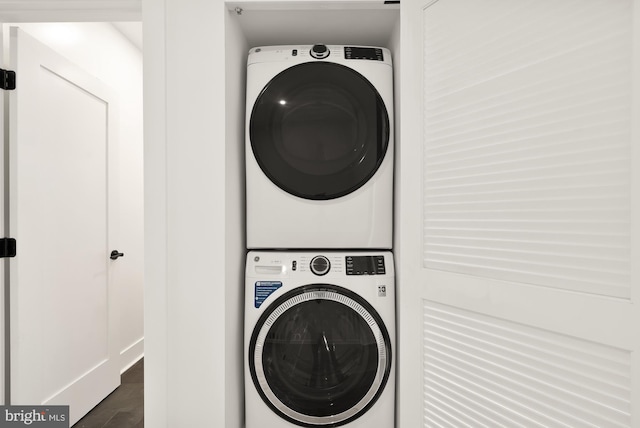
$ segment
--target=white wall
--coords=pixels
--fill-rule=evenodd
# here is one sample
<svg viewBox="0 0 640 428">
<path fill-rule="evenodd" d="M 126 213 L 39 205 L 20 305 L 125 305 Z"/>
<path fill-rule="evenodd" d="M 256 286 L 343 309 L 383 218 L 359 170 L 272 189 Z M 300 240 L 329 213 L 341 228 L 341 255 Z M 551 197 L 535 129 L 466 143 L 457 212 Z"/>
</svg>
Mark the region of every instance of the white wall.
<svg viewBox="0 0 640 428">
<path fill-rule="evenodd" d="M 140 358 L 144 351 L 143 303 L 143 153 L 142 97 L 142 52 L 109 23 L 26 23 L 10 25 L 17 26 L 52 48 L 114 89 L 119 98 L 119 112 L 118 137 L 119 143 L 119 188 L 120 224 L 118 250 L 125 253 L 125 257 L 118 260 L 118 268 L 115 272 L 117 287 L 116 294 L 119 307 L 119 347 L 121 354 L 120 367 L 123 371 Z M 4 30 L 8 32 L 9 24 L 4 24 Z"/>
<path fill-rule="evenodd" d="M 243 363 L 244 359 L 242 333 L 244 310 L 244 291 L 245 219 L 244 191 L 245 187 L 244 170 L 244 144 L 238 144 L 244 140 L 246 54 L 250 47 L 234 13 L 227 11 L 225 15 L 225 30 L 226 102 L 226 126 L 225 130 L 226 156 L 226 192 L 225 197 L 226 219 L 226 230 L 225 245 L 227 253 L 234 256 L 228 258 L 225 282 L 227 287 L 226 295 L 225 365 L 227 373 L 225 391 L 228 411 L 225 416 L 224 427 L 238 427 L 244 424 L 244 411 Z"/>
<path fill-rule="evenodd" d="M 241 236 L 227 235 L 226 216 L 231 213 L 225 208 L 227 167 L 235 169 L 238 165 L 226 166 L 225 129 L 225 63 L 224 59 L 225 11 L 222 1 L 176 0 L 143 0 L 143 20 L 145 40 L 144 64 L 145 75 L 145 344 L 147 351 L 145 362 L 145 424 L 154 427 L 185 427 L 226 426 L 227 403 L 237 400 L 236 394 L 227 401 L 226 394 L 227 378 L 233 383 L 240 381 L 225 371 L 225 345 L 227 293 L 240 285 L 235 281 L 227 284 L 228 273 L 233 272 L 240 259 L 238 254 L 227 254 L 227 239 L 236 239 L 234 246 L 241 246 Z"/>
</svg>

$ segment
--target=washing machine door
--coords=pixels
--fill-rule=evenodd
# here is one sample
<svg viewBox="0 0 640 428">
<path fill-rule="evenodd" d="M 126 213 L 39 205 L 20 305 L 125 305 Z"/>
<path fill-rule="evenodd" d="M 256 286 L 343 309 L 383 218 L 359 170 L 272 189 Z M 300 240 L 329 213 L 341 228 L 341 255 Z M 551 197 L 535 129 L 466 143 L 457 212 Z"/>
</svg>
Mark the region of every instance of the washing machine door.
<svg viewBox="0 0 640 428">
<path fill-rule="evenodd" d="M 295 289 L 282 296 L 267 308 L 256 325 L 251 339 L 248 358 L 250 370 L 254 384 L 265 403 L 284 419 L 301 426 L 339 426 L 350 422 L 362 415 L 373 405 L 385 387 L 391 367 L 391 347 L 388 333 L 379 315 L 367 302 L 349 290 L 334 285 L 316 284 Z"/>
<path fill-rule="evenodd" d="M 285 70 L 272 79 L 257 98 L 250 117 L 250 140 L 254 156 L 261 169 L 273 183 L 288 193 L 303 198 L 315 200 L 327 200 L 347 195 L 364 185 L 376 172 L 383 160 L 389 143 L 389 117 L 383 101 L 375 87 L 363 76 L 351 68 L 334 63 L 322 62 L 310 62 L 297 65 Z"/>
</svg>

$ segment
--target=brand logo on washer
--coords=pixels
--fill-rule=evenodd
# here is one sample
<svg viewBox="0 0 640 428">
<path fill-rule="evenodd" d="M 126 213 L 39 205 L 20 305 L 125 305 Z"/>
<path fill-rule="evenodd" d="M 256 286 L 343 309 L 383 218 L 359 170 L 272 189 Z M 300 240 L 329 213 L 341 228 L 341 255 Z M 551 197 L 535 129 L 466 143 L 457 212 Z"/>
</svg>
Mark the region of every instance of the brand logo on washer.
<svg viewBox="0 0 640 428">
<path fill-rule="evenodd" d="M 378 288 L 378 297 L 386 297 L 386 285 L 379 285 Z"/>
</svg>

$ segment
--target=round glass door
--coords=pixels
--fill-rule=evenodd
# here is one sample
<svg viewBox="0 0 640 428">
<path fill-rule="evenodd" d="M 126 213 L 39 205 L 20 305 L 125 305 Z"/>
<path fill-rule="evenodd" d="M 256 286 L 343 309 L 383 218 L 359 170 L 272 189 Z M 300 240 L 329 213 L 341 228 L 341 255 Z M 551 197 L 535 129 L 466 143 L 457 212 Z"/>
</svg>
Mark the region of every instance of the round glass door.
<svg viewBox="0 0 640 428">
<path fill-rule="evenodd" d="M 322 284 L 298 288 L 282 296 L 267 309 L 258 322 L 253 332 L 248 358 L 253 381 L 260 395 L 269 407 L 285 419 L 302 426 L 337 426 L 345 424 L 361 416 L 375 403 L 385 386 L 391 366 L 391 350 L 388 332 L 379 316 L 371 306 L 357 295 L 343 288 L 331 285 Z"/>
<path fill-rule="evenodd" d="M 250 141 L 257 163 L 274 184 L 290 194 L 307 199 L 324 200 L 341 197 L 354 191 L 366 183 L 375 173 L 382 162 L 388 146 L 390 132 L 388 114 L 383 101 L 376 89 L 364 76 L 352 69 L 338 64 L 325 62 L 308 62 L 291 67 L 274 77 L 265 87 L 254 104 L 250 120 Z"/>
</svg>

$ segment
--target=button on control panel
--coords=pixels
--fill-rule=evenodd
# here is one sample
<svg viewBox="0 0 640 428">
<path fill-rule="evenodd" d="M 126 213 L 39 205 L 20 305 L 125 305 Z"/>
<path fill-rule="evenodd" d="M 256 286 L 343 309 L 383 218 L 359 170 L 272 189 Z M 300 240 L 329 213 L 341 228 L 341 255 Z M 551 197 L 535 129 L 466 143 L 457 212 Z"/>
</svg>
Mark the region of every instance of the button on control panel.
<svg viewBox="0 0 640 428">
<path fill-rule="evenodd" d="M 347 275 L 383 275 L 386 273 L 384 256 L 345 256 L 346 272 Z"/>
</svg>

